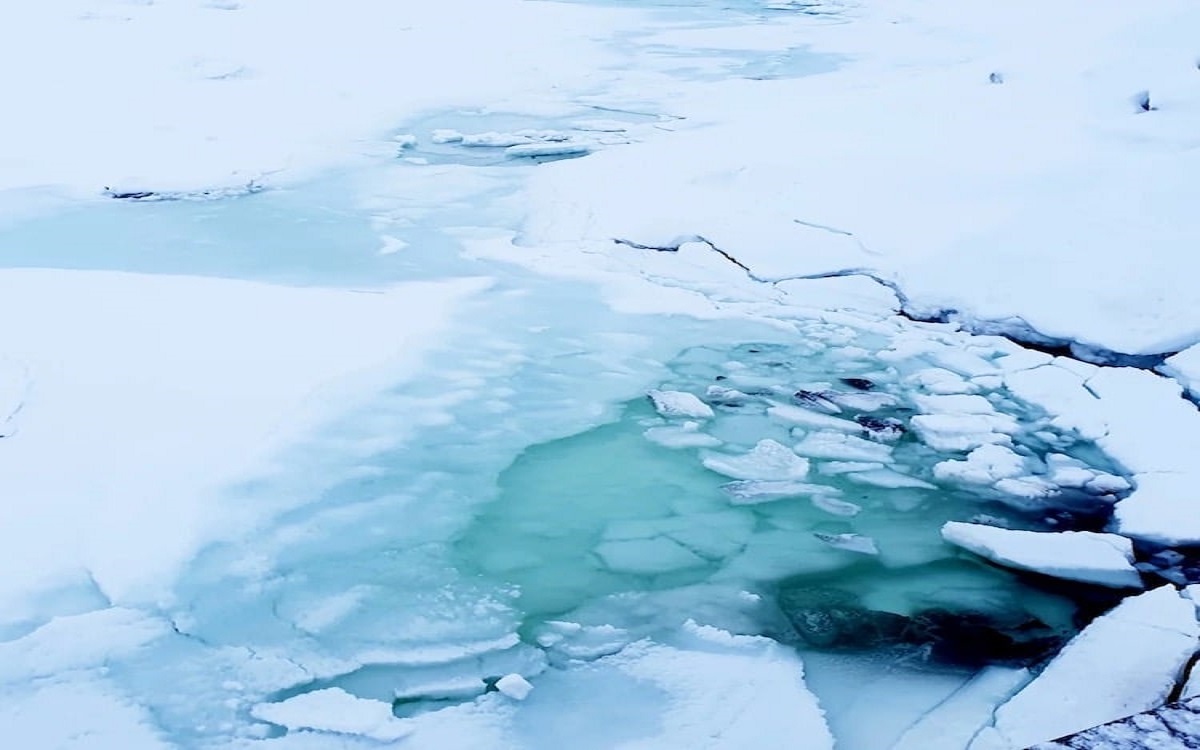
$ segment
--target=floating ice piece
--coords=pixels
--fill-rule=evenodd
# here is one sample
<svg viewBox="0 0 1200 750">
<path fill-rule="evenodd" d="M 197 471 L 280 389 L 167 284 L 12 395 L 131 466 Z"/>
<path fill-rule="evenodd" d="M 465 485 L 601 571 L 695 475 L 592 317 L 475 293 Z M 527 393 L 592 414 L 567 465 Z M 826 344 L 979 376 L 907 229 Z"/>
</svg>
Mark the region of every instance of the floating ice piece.
<svg viewBox="0 0 1200 750">
<path fill-rule="evenodd" d="M 609 133 L 624 132 L 629 129 L 629 123 L 617 120 L 591 119 L 587 120 L 580 120 L 572 123 L 572 127 L 577 130 L 588 132 L 598 132 Z"/>
<path fill-rule="evenodd" d="M 855 416 L 855 422 L 862 427 L 862 431 L 869 439 L 879 442 L 889 443 L 898 441 L 907 431 L 902 422 L 895 418 L 881 418 L 864 415 Z"/>
<path fill-rule="evenodd" d="M 805 407 L 829 414 L 838 414 L 842 412 L 841 407 L 827 396 L 826 392 L 821 392 L 805 390 L 799 390 L 792 394 L 797 403 Z"/>
<path fill-rule="evenodd" d="M 459 142 L 463 147 L 486 148 L 505 148 L 517 145 L 527 144 L 536 142 L 534 138 L 528 136 L 511 133 L 487 132 L 474 134 L 464 134 Z"/>
<path fill-rule="evenodd" d="M 721 487 L 730 497 L 730 502 L 735 505 L 746 505 L 766 503 L 790 497 L 823 496 L 840 494 L 840 490 L 830 486 L 793 481 L 764 480 L 744 480 L 725 484 Z"/>
<path fill-rule="evenodd" d="M 1200 632 L 1192 602 L 1180 596 L 1175 588 L 1168 585 L 1124 600 L 1114 609 L 1094 621 L 1074 638 L 1036 679 L 996 711 L 994 728 L 982 732 L 972 748 L 1010 748 L 1015 750 L 1071 734 L 1159 706 L 1169 697 L 1184 666 L 1196 649 Z"/>
<path fill-rule="evenodd" d="M 1131 541 L 1118 535 L 1087 532 L 1040 532 L 1006 529 L 952 521 L 942 527 L 942 536 L 946 541 L 1004 566 L 1037 572 L 1054 577 L 1118 588 L 1142 588 L 1141 580 L 1133 565 L 1133 551 Z"/>
<path fill-rule="evenodd" d="M 873 539 L 867 536 L 855 533 L 830 534 L 814 532 L 813 536 L 835 548 L 867 555 L 878 555 L 879 551 Z"/>
<path fill-rule="evenodd" d="M 1047 455 L 1045 459 L 1049 471 L 1048 478 L 1053 484 L 1063 487 L 1081 488 L 1085 486 L 1097 476 L 1097 472 L 1090 469 L 1083 462 L 1063 454 L 1052 453 Z"/>
<path fill-rule="evenodd" d="M 810 499 L 813 506 L 830 514 L 845 517 L 852 517 L 858 515 L 862 510 L 861 506 L 851 502 L 842 500 L 827 494 L 814 494 Z"/>
<path fill-rule="evenodd" d="M 818 467 L 818 473 L 831 476 L 856 472 L 871 471 L 885 468 L 884 463 L 874 462 L 836 461 L 823 462 Z"/>
<path fill-rule="evenodd" d="M 1022 457 L 1003 445 L 992 444 L 982 446 L 972 450 L 964 460 L 948 460 L 933 466 L 934 477 L 941 481 L 952 481 L 965 484 L 990 485 L 1000 480 L 1020 476 L 1026 472 L 1025 461 Z"/>
<path fill-rule="evenodd" d="M 797 455 L 789 448 L 771 439 L 765 439 L 758 442 L 752 450 L 742 455 L 708 453 L 702 460 L 703 465 L 714 472 L 736 479 L 787 480 L 796 480 L 803 479 L 809 471 L 809 461 Z"/>
<path fill-rule="evenodd" d="M 651 390 L 647 394 L 659 414 L 665 417 L 712 418 L 714 413 L 711 407 L 704 403 L 694 394 L 680 391 Z"/>
<path fill-rule="evenodd" d="M 696 422 L 690 421 L 679 425 L 668 425 L 649 428 L 643 434 L 650 441 L 669 448 L 715 447 L 722 445 L 722 441 L 711 435 L 699 431 L 700 424 Z"/>
<path fill-rule="evenodd" d="M 607 568 L 615 572 L 648 575 L 700 567 L 706 564 L 705 560 L 675 541 L 666 537 L 623 540 L 603 542 L 595 548 L 595 552 Z"/>
<path fill-rule="evenodd" d="M 907 379 L 908 383 L 924 390 L 929 393 L 942 395 L 974 393 L 978 390 L 977 386 L 956 373 L 942 368 L 929 368 L 915 373 Z"/>
<path fill-rule="evenodd" d="M 529 682 L 520 674 L 513 673 L 501 677 L 496 683 L 496 687 L 499 692 L 508 697 L 518 701 L 524 701 L 533 690 L 533 685 Z"/>
<path fill-rule="evenodd" d="M 250 709 L 251 715 L 258 719 L 292 730 L 310 730 L 366 737 L 379 741 L 388 742 L 403 738 L 412 732 L 412 722 L 394 717 L 391 704 L 382 701 L 359 698 L 337 687 L 304 693 L 277 703 L 260 703 Z"/>
<path fill-rule="evenodd" d="M 967 414 L 982 415 L 995 414 L 996 410 L 992 403 L 982 396 L 977 395 L 957 394 L 955 395 L 918 395 L 913 398 L 914 402 L 923 413 L 930 414 Z"/>
<path fill-rule="evenodd" d="M 1024 477 L 1002 479 L 995 483 L 995 488 L 1011 496 L 1031 500 L 1037 500 L 1052 497 L 1060 493 L 1059 487 L 1039 477 L 1033 476 L 1022 476 Z"/>
<path fill-rule="evenodd" d="M 852 434 L 858 434 L 864 428 L 856 422 L 816 412 L 797 406 L 772 402 L 772 406 L 768 410 L 769 415 L 778 419 L 799 425 L 815 428 L 830 429 Z"/>
<path fill-rule="evenodd" d="M 1126 479 L 1122 477 L 1105 473 L 1099 474 L 1085 485 L 1085 489 L 1095 494 L 1113 494 L 1127 491 L 1132 488 L 1132 484 Z"/>
<path fill-rule="evenodd" d="M 1014 433 L 1019 429 L 1016 420 L 1005 415 L 993 414 L 936 414 L 914 416 L 910 422 L 917 435 L 928 445 L 936 450 L 950 452 L 968 452 L 983 445 L 1012 442 L 1009 433 Z"/>
<path fill-rule="evenodd" d="M 705 394 L 707 399 L 712 402 L 721 405 L 739 405 L 747 403 L 755 399 L 754 397 L 736 389 L 713 385 L 709 385 Z"/>
<path fill-rule="evenodd" d="M 392 140 L 400 149 L 407 149 L 415 147 L 418 143 L 418 140 L 416 136 L 411 134 L 399 134 L 393 136 Z"/>
<path fill-rule="evenodd" d="M 923 480 L 885 468 L 867 471 L 855 472 L 847 474 L 847 478 L 854 482 L 891 489 L 904 488 L 937 489 L 934 485 Z"/>
<path fill-rule="evenodd" d="M 505 149 L 505 156 L 509 158 L 528 158 L 584 155 L 590 153 L 592 149 L 591 145 L 582 143 L 531 143 L 523 145 L 515 145 Z"/>
<path fill-rule="evenodd" d="M 856 461 L 889 463 L 892 457 L 892 448 L 887 445 L 842 433 L 816 432 L 808 435 L 793 448 L 796 453 L 805 457 Z"/>
<path fill-rule="evenodd" d="M 848 392 L 826 391 L 821 394 L 828 400 L 841 407 L 855 411 L 866 412 L 876 411 L 880 409 L 892 407 L 898 405 L 898 399 L 890 394 L 875 392 L 868 393 L 864 392 Z"/>
</svg>

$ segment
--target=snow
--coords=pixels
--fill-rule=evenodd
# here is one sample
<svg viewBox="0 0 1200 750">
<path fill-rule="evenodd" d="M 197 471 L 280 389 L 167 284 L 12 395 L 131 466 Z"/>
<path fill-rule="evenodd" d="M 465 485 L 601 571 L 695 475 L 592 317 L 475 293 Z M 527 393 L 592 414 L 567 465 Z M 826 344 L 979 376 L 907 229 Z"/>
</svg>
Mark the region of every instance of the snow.
<svg viewBox="0 0 1200 750">
<path fill-rule="evenodd" d="M 1189 347 L 1165 360 L 1164 364 L 1160 367 L 1160 371 L 1178 381 L 1188 392 L 1194 398 L 1200 398 L 1200 343 Z"/>
<path fill-rule="evenodd" d="M 1141 588 L 1140 578 L 1133 566 L 1133 551 L 1131 542 L 1123 536 L 1090 532 L 1039 532 L 1005 529 L 964 522 L 948 522 L 942 527 L 941 536 L 947 541 L 1001 565 L 1036 572 L 1055 577 L 1119 588 Z"/>
<path fill-rule="evenodd" d="M 5 439 L 0 458 L 6 501 L 0 511 L 0 544 L 12 569 L 24 572 L 0 579 L 3 622 L 18 622 L 34 614 L 33 591 L 88 577 L 110 602 L 156 600 L 197 545 L 231 532 L 254 516 L 254 509 L 234 506 L 221 496 L 223 485 L 266 467 L 276 451 L 331 416 L 354 406 L 383 385 L 414 374 L 465 301 L 488 285 L 483 279 L 403 284 L 369 293 L 332 289 L 278 287 L 238 281 L 115 273 L 9 269 L 0 272 L 0 316 L 37 323 L 6 327 L 0 342 L 9 359 L 21 362 L 29 382 L 15 433 Z"/>
<path fill-rule="evenodd" d="M 775 481 L 798 480 L 805 478 L 809 470 L 809 461 L 795 454 L 790 448 L 770 439 L 765 439 L 758 442 L 749 452 L 739 455 L 733 455 L 709 452 L 703 457 L 703 465 L 710 470 L 735 479 L 750 480 L 768 480 Z"/>
<path fill-rule="evenodd" d="M 1009 492 L 1011 503 L 1032 509 L 1061 485 L 1120 500 L 1111 530 L 1156 544 L 1200 544 L 1193 447 L 1200 416 L 1180 395 L 1200 380 L 1197 273 L 1193 179 L 1197 171 L 1194 3 L 1172 0 L 1137 9 L 1082 0 L 983 7 L 946 0 L 734 4 L 345 2 L 297 12 L 286 0 L 142 2 L 73 0 L 26 4 L 0 34 L 0 62 L 12 72 L 0 134 L 0 229 L 65 208 L 64 227 L 104 209 L 100 237 L 63 233 L 81 261 L 48 252 L 38 264 L 123 267 L 112 248 L 164 223 L 190 238 L 189 223 L 236 200 L 247 205 L 316 179 L 327 192 L 303 205 L 309 228 L 343 213 L 372 228 L 346 250 L 376 261 L 371 283 L 339 287 L 314 270 L 302 288 L 218 278 L 59 270 L 0 270 L 0 476 L 0 544 L 9 574 L 0 579 L 0 720 L 18 746 L 166 747 L 154 726 L 193 725 L 145 708 L 164 691 L 116 684 L 150 650 L 166 670 L 188 662 L 167 632 L 206 613 L 193 597 L 207 574 L 232 598 L 258 587 L 270 611 L 253 637 L 250 612 L 231 619 L 186 679 L 219 669 L 209 651 L 250 652 L 272 691 L 363 667 L 369 652 L 390 663 L 471 659 L 428 620 L 362 624 L 360 611 L 428 612 L 355 580 L 323 579 L 318 571 L 356 571 L 359 560 L 314 560 L 323 527 L 381 554 L 380 535 L 403 535 L 386 554 L 446 547 L 465 513 L 446 497 L 487 497 L 498 468 L 476 454 L 489 435 L 515 452 L 549 436 L 522 423 L 503 389 L 523 378 L 587 371 L 588 387 L 544 407 L 556 430 L 604 421 L 654 357 L 622 340 L 654 340 L 657 358 L 692 321 L 765 321 L 801 345 L 805 315 L 895 335 L 897 307 L 998 332 L 1019 331 L 1137 355 L 1176 352 L 1156 375 L 948 336 L 954 325 L 909 325 L 878 358 L 865 343 L 840 347 L 846 373 L 899 383 L 895 362 L 920 358 L 912 433 L 940 455 L 935 479 Z M 706 396 L 744 404 L 759 420 L 727 425 L 695 394 L 662 390 L 642 435 L 680 457 L 698 448 L 705 467 L 736 480 L 711 527 L 592 539 L 572 548 L 605 575 L 686 575 L 743 546 L 742 571 L 779 575 L 783 549 L 819 572 L 844 564 L 830 545 L 870 553 L 872 538 L 840 530 L 870 523 L 873 510 L 804 480 L 813 462 L 823 477 L 881 488 L 933 488 L 891 457 L 915 446 L 842 416 L 897 406 L 891 394 L 822 392 L 813 409 L 787 403 L 789 387 L 764 398 L 730 390 Z M 420 747 L 568 746 L 581 695 L 600 747 L 759 747 L 765 738 L 833 745 L 796 655 L 768 641 L 696 627 L 628 645 L 634 635 L 590 625 L 575 657 L 597 660 L 538 677 L 540 690 L 519 705 L 494 694 L 423 715 L 409 741 Z M 1028 738 L 1070 718 L 1092 719 L 1147 702 L 1194 634 L 1160 590 L 1129 600 L 1082 636 L 998 717 L 998 736 Z M 334 687 L 275 702 L 261 694 L 230 697 L 298 731 L 265 742 L 285 748 L 351 741 L 345 733 L 389 741 L 410 731 L 387 704 Z M 1109 535 L 1042 535 L 973 529 L 1005 563 L 1129 581 L 1127 546 L 1102 548 Z M 1045 426 L 1093 438 L 1133 481 L 1058 459 L 1025 459 L 1018 422 L 983 395 L 1004 385 L 1048 413 Z M 482 475 L 484 487 L 425 494 L 368 459 L 465 417 L 445 404 L 472 402 L 471 448 L 450 440 L 415 482 Z M 573 284 L 558 298 L 531 295 L 530 337 L 578 321 L 571 345 L 539 361 L 530 342 L 494 341 L 507 318 L 471 320 L 476 299 L 519 298 L 539 283 L 508 265 Z M 376 423 L 372 439 L 347 448 L 355 463 L 299 476 L 294 448 L 339 418 Z M 949 748 L 1019 679 L 993 671 L 943 705 Z M 738 524 L 815 508 L 837 532 L 795 543 L 781 528 L 748 541 Z M 341 484 L 376 505 L 298 520 L 288 512 Z M 208 545 L 242 534 L 255 554 L 220 549 L 190 577 L 185 564 Z M 384 391 L 406 400 L 394 422 L 354 411 Z M 455 346 L 462 372 L 424 372 L 422 363 L 442 346 Z M 407 650 L 373 645 L 375 629 L 402 640 L 417 630 L 435 641 Z M 206 248 L 195 242 L 174 273 L 212 273 Z M 493 612 L 478 593 L 438 588 L 447 599 L 478 604 L 464 629 Z M 496 365 L 512 380 L 484 395 L 479 369 Z M 1112 685 L 1086 682 L 1084 660 L 1120 673 Z M 29 266 L 28 231 L 0 247 Z M 600 321 L 592 295 L 616 312 L 660 317 Z M 477 642 L 514 646 L 507 624 Z M 933 718 L 906 739 L 932 743 Z M 682 488 L 672 514 L 701 501 Z M 458 672 L 413 685 L 460 685 Z M 498 543 L 496 552 L 518 561 L 523 550 Z M 728 385 L 759 394 L 731 370 Z M 197 211 L 168 214 L 183 199 Z"/>
<path fill-rule="evenodd" d="M 651 390 L 648 394 L 657 412 L 664 417 L 683 417 L 696 419 L 711 418 L 714 414 L 712 409 L 693 394 L 684 392 L 674 391 Z"/>
<path fill-rule="evenodd" d="M 413 731 L 412 722 L 396 718 L 389 703 L 356 697 L 339 688 L 327 688 L 300 694 L 277 703 L 263 703 L 252 707 L 250 712 L 255 718 L 293 730 L 310 730 L 365 737 L 383 742 L 390 742 L 405 737 Z"/>
<path fill-rule="evenodd" d="M 504 676 L 496 682 L 496 687 L 499 692 L 517 701 L 522 701 L 526 699 L 533 690 L 533 685 L 521 675 L 513 673 Z"/>
<path fill-rule="evenodd" d="M 1116 608 L 1092 622 L 1083 632 L 1076 636 L 1035 680 L 996 710 L 994 729 L 986 733 L 990 740 L 981 735 L 978 747 L 1005 747 L 1018 750 L 1162 705 L 1196 648 L 1200 634 L 1193 605 L 1169 585 L 1124 600 Z"/>
</svg>

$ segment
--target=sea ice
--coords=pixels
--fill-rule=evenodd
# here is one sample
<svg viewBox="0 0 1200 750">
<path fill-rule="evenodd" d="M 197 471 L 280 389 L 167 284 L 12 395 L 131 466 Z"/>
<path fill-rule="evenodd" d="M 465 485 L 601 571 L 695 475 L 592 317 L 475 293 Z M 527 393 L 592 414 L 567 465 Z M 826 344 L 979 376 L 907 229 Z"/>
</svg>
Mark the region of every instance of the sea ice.
<svg viewBox="0 0 1200 750">
<path fill-rule="evenodd" d="M 1001 747 L 1018 750 L 1159 706 L 1171 692 L 1196 647 L 1199 633 L 1194 605 L 1169 584 L 1124 600 L 1114 609 L 1094 621 L 1070 642 L 1040 675 L 996 711 L 994 729 L 981 733 L 975 748 Z"/>
<path fill-rule="evenodd" d="M 533 685 L 520 674 L 513 673 L 501 677 L 496 683 L 496 687 L 499 692 L 515 700 L 522 701 L 533 691 Z"/>
<path fill-rule="evenodd" d="M 953 481 L 966 484 L 989 485 L 1003 479 L 1019 476 L 1026 471 L 1024 459 L 1006 446 L 995 444 L 979 446 L 971 451 L 964 460 L 948 460 L 935 465 L 933 469 L 934 476 L 941 481 Z"/>
<path fill-rule="evenodd" d="M 791 497 L 821 497 L 840 494 L 838 489 L 830 486 L 789 480 L 742 480 L 725 484 L 721 487 L 730 497 L 730 503 L 737 505 L 749 505 L 770 502 Z"/>
<path fill-rule="evenodd" d="M 382 701 L 359 698 L 339 688 L 327 688 L 301 694 L 277 703 L 259 703 L 251 708 L 250 713 L 254 717 L 291 730 L 307 730 L 365 737 L 382 742 L 392 742 L 410 734 L 414 727 L 410 720 L 398 719 L 393 714 L 391 705 Z"/>
<path fill-rule="evenodd" d="M 702 461 L 704 466 L 713 471 L 735 479 L 752 480 L 772 480 L 779 481 L 804 479 L 809 472 L 809 462 L 784 445 L 773 440 L 767 439 L 758 442 L 753 449 L 744 454 L 734 455 L 707 452 Z"/>
<path fill-rule="evenodd" d="M 814 432 L 805 436 L 793 449 L 797 454 L 810 458 L 830 459 L 852 461 L 890 463 L 892 455 L 892 447 L 845 433 Z"/>
<path fill-rule="evenodd" d="M 1040 532 L 1004 529 L 962 522 L 947 522 L 942 528 L 942 536 L 947 541 L 999 564 L 1060 578 L 1120 588 L 1142 588 L 1141 580 L 1133 565 L 1133 549 L 1129 539 L 1117 535 L 1088 532 Z"/>
<path fill-rule="evenodd" d="M 710 418 L 714 416 L 713 408 L 702 402 L 695 394 L 679 391 L 652 390 L 647 393 L 657 412 L 665 417 Z"/>
</svg>

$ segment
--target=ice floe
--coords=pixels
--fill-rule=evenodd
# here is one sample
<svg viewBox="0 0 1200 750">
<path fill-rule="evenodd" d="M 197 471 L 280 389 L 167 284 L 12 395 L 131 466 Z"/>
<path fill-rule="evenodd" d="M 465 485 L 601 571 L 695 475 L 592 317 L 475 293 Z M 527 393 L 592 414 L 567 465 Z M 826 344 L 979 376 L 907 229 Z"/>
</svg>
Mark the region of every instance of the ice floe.
<svg viewBox="0 0 1200 750">
<path fill-rule="evenodd" d="M 1010 748 L 1016 750 L 1073 733 L 1161 705 L 1174 688 L 1197 645 L 1198 629 L 1194 605 L 1171 586 L 1164 586 L 1127 599 L 1110 612 L 1097 619 L 1070 642 L 1030 684 L 996 710 L 994 727 L 981 733 L 971 748 Z"/>
<path fill-rule="evenodd" d="M 1122 536 L 1089 532 L 1040 532 L 1004 529 L 970 523 L 948 522 L 942 528 L 942 536 L 947 541 L 999 564 L 1060 578 L 1121 588 L 1141 588 L 1141 580 L 1133 565 L 1133 550 L 1131 542 Z"/>
</svg>

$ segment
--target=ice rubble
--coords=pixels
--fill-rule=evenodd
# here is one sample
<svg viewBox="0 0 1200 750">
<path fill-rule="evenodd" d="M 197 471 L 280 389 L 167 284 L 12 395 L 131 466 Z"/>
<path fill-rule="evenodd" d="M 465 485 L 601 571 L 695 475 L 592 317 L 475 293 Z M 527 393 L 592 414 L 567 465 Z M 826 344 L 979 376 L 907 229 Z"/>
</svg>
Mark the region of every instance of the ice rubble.
<svg viewBox="0 0 1200 750">
<path fill-rule="evenodd" d="M 1141 579 L 1133 565 L 1133 550 L 1131 542 L 1122 536 L 1089 532 L 1040 532 L 1004 529 L 969 523 L 947 522 L 942 528 L 942 536 L 949 542 L 999 564 L 1019 569 L 1033 571 L 1060 578 L 1121 588 L 1141 588 Z"/>
<path fill-rule="evenodd" d="M 1180 596 L 1178 589 L 1168 585 L 1127 599 L 1111 611 L 1096 620 L 1070 642 L 1056 658 L 1030 684 L 996 710 L 994 727 L 983 731 L 971 747 L 978 750 L 997 748 L 1021 749 L 1162 705 L 1174 688 L 1187 662 L 1195 652 L 1200 631 L 1192 602 Z"/>
<path fill-rule="evenodd" d="M 392 742 L 411 734 L 414 728 L 412 721 L 397 718 L 393 715 L 391 703 L 359 698 L 339 688 L 327 688 L 303 693 L 277 703 L 262 703 L 251 708 L 250 713 L 254 717 L 291 730 L 309 730 L 364 737 L 383 742 Z"/>
</svg>

